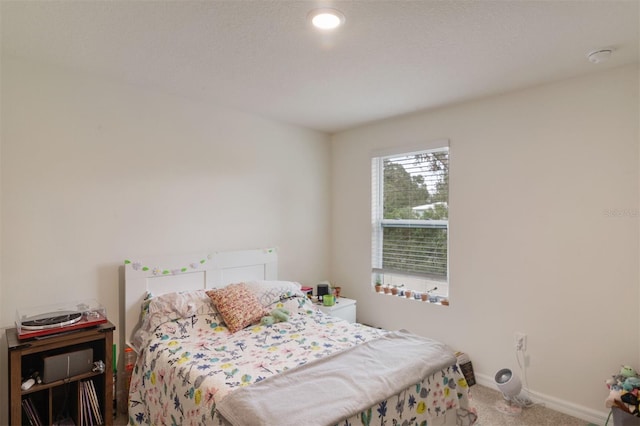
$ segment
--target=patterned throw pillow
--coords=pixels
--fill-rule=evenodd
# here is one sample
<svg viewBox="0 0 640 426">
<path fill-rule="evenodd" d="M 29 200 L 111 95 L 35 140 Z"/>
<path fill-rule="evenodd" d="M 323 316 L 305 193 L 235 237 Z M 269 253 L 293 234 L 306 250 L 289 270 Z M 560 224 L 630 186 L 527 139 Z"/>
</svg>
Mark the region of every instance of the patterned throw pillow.
<svg viewBox="0 0 640 426">
<path fill-rule="evenodd" d="M 208 290 L 207 293 L 213 302 L 230 332 L 234 333 L 252 324 L 257 322 L 264 316 L 268 314 L 267 310 L 265 309 L 254 294 L 248 290 L 244 283 L 231 284 L 221 289 Z"/>
</svg>

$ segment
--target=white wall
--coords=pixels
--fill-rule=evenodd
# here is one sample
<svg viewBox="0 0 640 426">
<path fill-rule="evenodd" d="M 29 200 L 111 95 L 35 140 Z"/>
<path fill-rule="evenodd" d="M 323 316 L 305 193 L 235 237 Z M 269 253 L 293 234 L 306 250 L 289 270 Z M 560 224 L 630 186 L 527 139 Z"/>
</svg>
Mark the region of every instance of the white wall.
<svg viewBox="0 0 640 426">
<path fill-rule="evenodd" d="M 126 86 L 91 77 L 2 57 L 2 143 L 1 147 L 2 219 L 2 279 L 0 287 L 0 326 L 12 326 L 16 308 L 82 299 L 95 298 L 106 307 L 108 315 L 118 328 L 119 269 L 124 259 L 142 256 L 269 247 L 279 247 L 279 277 L 312 284 L 328 277 L 330 158 L 329 138 L 323 134 L 266 120 L 243 113 L 166 95 L 158 91 Z M 6 424 L 6 394 L 0 394 L 0 424 Z M 3 350 L 0 378 L 3 393 L 7 368 Z"/>
<path fill-rule="evenodd" d="M 535 396 L 551 406 L 595 422 L 606 417 L 604 381 L 624 363 L 640 368 L 639 335 L 639 241 L 638 210 L 639 206 L 638 67 L 627 67 L 429 112 L 383 121 L 335 135 L 332 142 L 332 277 L 347 295 L 358 299 L 358 321 L 389 328 L 404 328 L 441 340 L 469 354 L 480 377 L 490 385 L 498 368 L 518 369 L 513 348 L 515 331 L 528 334 L 528 383 Z M 450 259 L 451 307 L 443 307 L 375 294 L 370 287 L 370 151 L 395 146 L 412 145 L 444 138 L 451 139 L 450 206 Z"/>
</svg>

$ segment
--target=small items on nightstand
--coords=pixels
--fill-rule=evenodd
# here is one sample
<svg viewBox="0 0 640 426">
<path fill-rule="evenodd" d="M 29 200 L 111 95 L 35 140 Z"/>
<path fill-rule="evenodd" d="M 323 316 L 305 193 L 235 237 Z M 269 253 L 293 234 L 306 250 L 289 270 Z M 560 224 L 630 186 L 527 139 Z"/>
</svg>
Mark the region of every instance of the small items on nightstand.
<svg viewBox="0 0 640 426">
<path fill-rule="evenodd" d="M 319 301 L 325 295 L 329 294 L 329 284 L 327 283 L 319 283 L 321 284 L 317 284 L 317 288 L 316 293 Z"/>
</svg>

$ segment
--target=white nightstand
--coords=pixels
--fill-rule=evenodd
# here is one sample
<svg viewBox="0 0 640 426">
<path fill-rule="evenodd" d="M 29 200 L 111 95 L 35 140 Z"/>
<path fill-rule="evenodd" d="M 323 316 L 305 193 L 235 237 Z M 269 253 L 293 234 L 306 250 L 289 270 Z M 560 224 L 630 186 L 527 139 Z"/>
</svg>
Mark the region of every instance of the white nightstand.
<svg viewBox="0 0 640 426">
<path fill-rule="evenodd" d="M 325 306 L 321 304 L 316 304 L 317 307 L 326 314 L 346 320 L 351 323 L 354 323 L 356 320 L 356 300 L 341 297 L 336 300 L 336 304 L 332 306 Z"/>
</svg>

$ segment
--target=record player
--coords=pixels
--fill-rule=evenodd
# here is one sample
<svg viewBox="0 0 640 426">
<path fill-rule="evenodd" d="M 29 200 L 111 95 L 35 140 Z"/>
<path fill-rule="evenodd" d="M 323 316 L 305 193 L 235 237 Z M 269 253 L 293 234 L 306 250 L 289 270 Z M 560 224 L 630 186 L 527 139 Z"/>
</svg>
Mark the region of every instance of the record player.
<svg viewBox="0 0 640 426">
<path fill-rule="evenodd" d="M 54 305 L 50 305 L 35 307 L 19 310 L 16 313 L 16 324 L 17 334 L 19 339 L 25 339 L 70 331 L 90 327 L 107 322 L 106 309 L 95 300 L 86 300 Z"/>
</svg>

